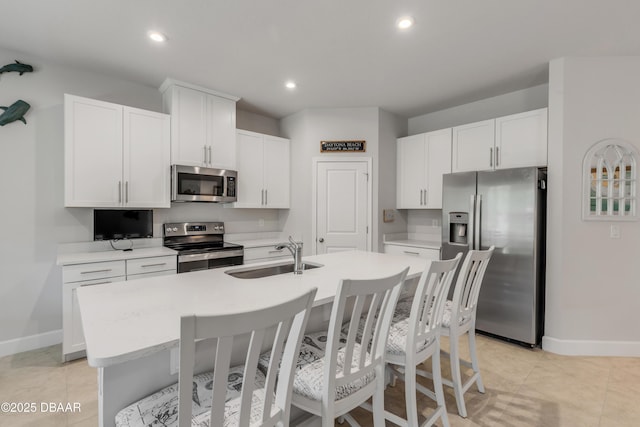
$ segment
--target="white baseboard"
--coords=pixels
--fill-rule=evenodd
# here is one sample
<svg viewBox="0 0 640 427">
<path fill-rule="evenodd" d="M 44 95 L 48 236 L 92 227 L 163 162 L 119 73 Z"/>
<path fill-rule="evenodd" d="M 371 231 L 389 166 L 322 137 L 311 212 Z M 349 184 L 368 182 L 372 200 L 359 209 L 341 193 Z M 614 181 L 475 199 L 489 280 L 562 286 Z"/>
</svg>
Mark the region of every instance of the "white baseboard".
<svg viewBox="0 0 640 427">
<path fill-rule="evenodd" d="M 62 342 L 63 334 L 62 329 L 52 331 L 43 333 L 0 342 L 0 357 L 11 355 L 18 353 L 37 349 L 61 343 Z"/>
<path fill-rule="evenodd" d="M 622 341 L 606 341 L 584 340 L 567 340 L 559 339 L 547 336 L 542 337 L 542 346 L 543 350 L 562 355 L 579 356 L 608 356 L 631 357 L 640 357 L 640 342 Z"/>
</svg>

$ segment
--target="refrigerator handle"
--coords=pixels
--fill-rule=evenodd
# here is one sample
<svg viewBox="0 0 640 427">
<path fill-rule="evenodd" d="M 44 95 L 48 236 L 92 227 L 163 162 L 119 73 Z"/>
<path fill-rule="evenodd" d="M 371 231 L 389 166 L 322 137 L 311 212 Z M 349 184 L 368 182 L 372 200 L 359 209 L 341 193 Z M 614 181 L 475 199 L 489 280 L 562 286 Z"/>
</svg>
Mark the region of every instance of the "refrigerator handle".
<svg viewBox="0 0 640 427">
<path fill-rule="evenodd" d="M 482 201 L 482 195 L 477 195 L 475 200 L 474 221 L 474 238 L 475 240 L 474 245 L 474 249 L 481 250 L 481 223 Z"/>
<path fill-rule="evenodd" d="M 474 245 L 475 239 L 475 219 L 476 213 L 475 215 L 476 194 L 471 194 L 470 199 L 469 216 L 467 228 L 467 243 L 470 249 L 475 249 Z"/>
</svg>

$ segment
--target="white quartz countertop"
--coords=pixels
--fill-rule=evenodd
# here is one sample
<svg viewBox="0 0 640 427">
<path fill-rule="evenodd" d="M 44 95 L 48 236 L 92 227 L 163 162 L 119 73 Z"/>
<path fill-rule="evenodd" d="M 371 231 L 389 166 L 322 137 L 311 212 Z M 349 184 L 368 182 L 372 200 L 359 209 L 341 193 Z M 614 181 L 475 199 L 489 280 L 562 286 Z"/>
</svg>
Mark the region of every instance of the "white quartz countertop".
<svg viewBox="0 0 640 427">
<path fill-rule="evenodd" d="M 422 240 L 414 239 L 399 239 L 397 240 L 390 240 L 384 241 L 384 244 L 388 244 L 404 246 L 416 247 L 430 249 L 434 249 L 439 250 L 441 246 L 441 242 L 439 241 Z"/>
<path fill-rule="evenodd" d="M 117 250 L 93 252 L 69 253 L 59 254 L 57 258 L 57 265 L 63 266 L 65 265 L 80 264 L 96 262 L 113 261 L 131 259 L 154 257 L 158 256 L 177 255 L 177 251 L 161 246 L 156 247 L 136 248 L 130 251 Z"/>
<path fill-rule="evenodd" d="M 94 367 L 104 367 L 131 360 L 176 346 L 179 338 L 179 316 L 193 314 L 219 314 L 247 311 L 271 305 L 291 296 L 302 294 L 312 287 L 318 287 L 314 307 L 333 301 L 340 280 L 344 278 L 361 279 L 382 277 L 394 274 L 409 266 L 409 277 L 418 277 L 431 261 L 410 256 L 354 251 L 304 257 L 304 262 L 322 263 L 323 267 L 307 270 L 301 275 L 285 274 L 255 279 L 240 279 L 227 275 L 225 271 L 247 268 L 241 266 L 208 270 L 79 288 L 77 292 L 87 349 L 88 363 Z M 251 267 L 283 263 L 278 261 L 251 265 Z"/>
</svg>

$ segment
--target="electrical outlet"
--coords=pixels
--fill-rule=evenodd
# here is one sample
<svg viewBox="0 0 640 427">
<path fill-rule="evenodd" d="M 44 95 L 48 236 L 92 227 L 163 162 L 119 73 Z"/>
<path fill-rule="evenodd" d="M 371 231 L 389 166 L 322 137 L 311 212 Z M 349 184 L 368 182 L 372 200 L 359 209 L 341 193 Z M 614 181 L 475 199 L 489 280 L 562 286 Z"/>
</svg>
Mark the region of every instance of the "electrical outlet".
<svg viewBox="0 0 640 427">
<path fill-rule="evenodd" d="M 621 238 L 620 237 L 620 229 L 618 225 L 611 225 L 610 232 L 610 238 L 617 239 Z"/>
<path fill-rule="evenodd" d="M 383 212 L 383 222 L 393 222 L 395 218 L 394 215 L 394 210 L 392 209 L 384 209 Z"/>
</svg>

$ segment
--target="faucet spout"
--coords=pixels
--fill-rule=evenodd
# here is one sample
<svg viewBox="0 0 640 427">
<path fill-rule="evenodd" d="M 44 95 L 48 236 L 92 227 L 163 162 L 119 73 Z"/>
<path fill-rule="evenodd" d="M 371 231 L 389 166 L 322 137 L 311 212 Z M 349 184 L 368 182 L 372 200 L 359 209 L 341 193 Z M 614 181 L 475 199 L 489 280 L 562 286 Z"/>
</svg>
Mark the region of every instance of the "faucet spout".
<svg viewBox="0 0 640 427">
<path fill-rule="evenodd" d="M 275 249 L 280 250 L 287 248 L 293 256 L 294 260 L 294 274 L 302 274 L 303 272 L 302 253 L 303 243 L 294 241 L 290 235 L 288 243 L 282 243 L 275 246 Z"/>
</svg>

